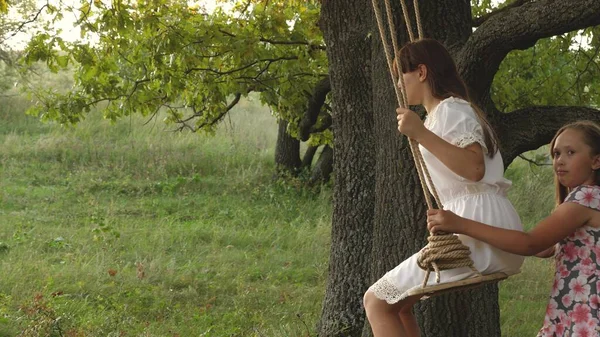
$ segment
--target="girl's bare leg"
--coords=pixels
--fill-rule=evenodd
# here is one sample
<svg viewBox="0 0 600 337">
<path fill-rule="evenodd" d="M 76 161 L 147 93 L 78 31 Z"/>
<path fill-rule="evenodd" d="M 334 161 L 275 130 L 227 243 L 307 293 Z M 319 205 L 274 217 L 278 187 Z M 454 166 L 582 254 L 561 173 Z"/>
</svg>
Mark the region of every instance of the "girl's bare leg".
<svg viewBox="0 0 600 337">
<path fill-rule="evenodd" d="M 417 322 L 412 313 L 412 306 L 421 298 L 417 296 L 407 298 L 394 304 L 388 304 L 385 300 L 381 300 L 368 290 L 364 297 L 364 304 L 368 319 L 375 337 L 419 337 L 420 334 Z"/>
<path fill-rule="evenodd" d="M 401 321 L 407 337 L 420 337 L 420 330 L 417 322 L 415 317 L 413 313 L 413 307 L 415 303 L 419 301 L 420 296 L 413 296 L 405 299 L 406 302 L 400 310 L 399 316 Z"/>
</svg>

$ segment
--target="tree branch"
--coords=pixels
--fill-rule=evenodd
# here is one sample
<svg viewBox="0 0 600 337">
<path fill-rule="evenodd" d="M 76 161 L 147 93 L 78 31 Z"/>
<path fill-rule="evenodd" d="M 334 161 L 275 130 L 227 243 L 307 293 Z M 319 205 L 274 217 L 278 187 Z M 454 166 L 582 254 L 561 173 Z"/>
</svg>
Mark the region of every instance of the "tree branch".
<svg viewBox="0 0 600 337">
<path fill-rule="evenodd" d="M 299 128 L 300 129 L 299 133 L 301 141 L 307 141 L 313 131 L 314 124 L 316 123 L 322 107 L 324 105 L 327 94 L 331 91 L 331 85 L 329 76 L 325 76 L 315 87 L 313 93 L 309 99 L 307 109 L 300 123 Z"/>
<path fill-rule="evenodd" d="M 314 126 L 310 128 L 310 134 L 323 132 L 324 131 L 330 128 L 333 124 L 333 120 L 330 114 L 329 113 L 325 113 L 320 125 L 318 127 Z"/>
<path fill-rule="evenodd" d="M 518 7 L 508 9 L 491 17 L 480 26 L 471 36 L 456 59 L 460 61 L 458 67 L 468 87 L 472 89 L 472 99 L 479 104 L 488 95 L 493 79 L 501 63 L 509 52 L 516 49 L 526 49 L 534 45 L 539 39 L 549 37 L 600 24 L 600 0 L 573 0 L 568 2 L 552 0 L 540 0 L 533 2 L 528 2 Z"/>
<path fill-rule="evenodd" d="M 263 38 L 258 39 L 262 42 L 268 43 L 276 45 L 305 45 L 312 49 L 325 50 L 326 50 L 326 47 L 322 45 L 317 45 L 311 44 L 305 41 L 285 41 L 269 39 Z"/>
<path fill-rule="evenodd" d="M 236 93 L 234 98 L 222 112 L 215 118 L 211 120 L 202 123 L 196 127 L 191 126 L 187 122 L 195 118 L 199 117 L 204 114 L 200 112 L 196 112 L 189 117 L 183 120 L 179 119 L 178 122 L 181 126 L 176 131 L 181 131 L 186 128 L 193 132 L 196 132 L 201 129 L 207 126 L 212 126 L 219 122 L 241 99 L 241 93 Z"/>
<path fill-rule="evenodd" d="M 218 75 L 226 75 L 241 71 L 251 67 L 259 63 L 264 62 L 268 62 L 266 68 L 267 68 L 274 62 L 290 60 L 297 60 L 299 56 L 288 56 L 284 57 L 272 58 L 264 59 L 260 59 L 240 67 L 226 71 L 219 71 L 214 69 L 208 68 L 191 68 L 185 71 L 186 75 L 194 71 L 206 71 L 214 73 Z M 265 69 L 261 70 L 264 71 Z"/>
<path fill-rule="evenodd" d="M 534 106 L 517 110 L 506 114 L 502 114 L 495 125 L 495 129 L 500 139 L 501 150 L 506 168 L 518 155 L 524 152 L 536 149 L 549 143 L 557 130 L 565 124 L 578 120 L 589 120 L 600 122 L 600 110 L 585 107 L 567 106 Z"/>
<path fill-rule="evenodd" d="M 546 162 L 545 163 L 541 163 L 526 157 L 524 155 L 520 154 L 518 157 L 527 162 L 536 166 L 546 166 L 553 165 Z"/>
<path fill-rule="evenodd" d="M 500 8 L 494 10 L 477 18 L 473 18 L 473 21 L 472 26 L 474 27 L 478 27 L 486 21 L 492 17 L 503 12 L 512 8 L 518 7 L 529 1 L 530 0 L 517 0 L 512 3 Z"/>
<path fill-rule="evenodd" d="M 13 32 L 2 39 L 1 38 L 0 43 L 3 43 L 17 34 L 22 31 L 23 28 L 27 25 L 36 21 L 46 7 L 50 5 L 47 3 L 40 8 L 39 8 L 37 12 L 28 20 L 21 22 L 17 28 L 13 30 Z"/>
<path fill-rule="evenodd" d="M 318 45 L 312 44 L 306 41 L 288 41 L 268 39 L 266 38 L 261 37 L 260 36 L 259 41 L 275 45 L 305 45 L 309 47 L 311 49 L 326 50 L 326 47 L 322 45 Z M 234 34 L 221 29 L 218 31 L 225 35 L 231 37 L 238 37 Z"/>
</svg>

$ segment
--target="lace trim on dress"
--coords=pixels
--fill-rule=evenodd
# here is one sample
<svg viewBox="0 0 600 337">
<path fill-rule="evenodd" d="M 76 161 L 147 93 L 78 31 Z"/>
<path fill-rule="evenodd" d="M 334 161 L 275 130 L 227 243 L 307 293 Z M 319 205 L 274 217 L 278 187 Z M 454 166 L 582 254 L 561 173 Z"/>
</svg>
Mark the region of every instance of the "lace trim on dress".
<svg viewBox="0 0 600 337">
<path fill-rule="evenodd" d="M 385 300 L 389 304 L 393 304 L 407 297 L 406 295 L 406 291 L 403 292 L 386 279 L 385 275 L 372 285 L 369 289 L 378 299 Z"/>
<path fill-rule="evenodd" d="M 453 145 L 458 146 L 456 147 L 464 148 L 474 143 L 479 143 L 483 149 L 483 153 L 486 154 L 488 153 L 488 150 L 482 137 L 476 133 L 472 132 L 469 132 L 464 134 L 457 138 L 453 141 Z"/>
</svg>

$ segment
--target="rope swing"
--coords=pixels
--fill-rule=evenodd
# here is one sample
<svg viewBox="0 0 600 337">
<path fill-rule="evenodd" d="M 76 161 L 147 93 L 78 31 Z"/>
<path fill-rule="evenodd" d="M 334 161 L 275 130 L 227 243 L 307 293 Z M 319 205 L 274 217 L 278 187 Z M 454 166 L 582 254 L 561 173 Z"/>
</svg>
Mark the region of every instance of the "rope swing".
<svg viewBox="0 0 600 337">
<path fill-rule="evenodd" d="M 436 278 L 436 283 L 440 283 L 440 271 L 462 267 L 469 267 L 476 273 L 476 277 L 437 286 L 440 291 L 450 288 L 461 287 L 507 278 L 507 274 L 501 273 L 484 276 L 474 268 L 473 262 L 470 256 L 470 249 L 461 242 L 455 234 L 438 232 L 434 234 L 430 232 L 428 238 L 428 243 L 420 252 L 417 263 L 422 270 L 426 271 L 421 290 L 417 290 L 414 294 L 431 294 L 439 290 L 434 289 L 430 291 L 425 289 L 431 272 L 435 272 Z M 408 103 L 404 81 L 398 64 L 398 78 L 394 75 L 393 60 L 399 60 L 399 50 L 397 42 L 396 28 L 393 22 L 392 10 L 389 0 L 384 0 L 388 26 L 391 37 L 394 58 L 392 58 L 392 51 L 387 41 L 387 37 L 378 0 L 372 0 L 373 7 L 377 22 L 379 31 L 394 89 L 399 106 L 403 108 L 408 108 Z M 433 209 L 432 202 L 427 186 L 429 185 L 431 193 L 439 208 L 443 208 L 437 192 L 425 163 L 417 142 L 409 138 L 409 144 L 426 201 L 428 209 Z M 402 9 L 407 31 L 411 42 L 416 41 L 411 24 L 405 0 L 401 0 Z M 413 0 L 418 35 L 417 39 L 423 39 L 423 33 L 417 0 Z"/>
</svg>

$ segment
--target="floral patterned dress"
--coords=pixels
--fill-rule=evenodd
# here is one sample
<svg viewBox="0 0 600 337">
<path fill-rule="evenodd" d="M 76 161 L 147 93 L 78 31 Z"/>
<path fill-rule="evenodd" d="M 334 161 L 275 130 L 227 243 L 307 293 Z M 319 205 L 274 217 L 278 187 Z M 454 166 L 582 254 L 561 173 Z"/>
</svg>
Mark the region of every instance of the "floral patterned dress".
<svg viewBox="0 0 600 337">
<path fill-rule="evenodd" d="M 568 237 L 559 242 L 559 247 L 556 257 L 556 268 L 555 277 L 549 302 L 547 306 L 544 324 L 537 337 L 585 337 L 600 336 L 600 229 L 586 226 L 580 228 Z M 573 202 L 600 211 L 600 186 L 579 186 L 569 193 L 564 202 Z"/>
</svg>

